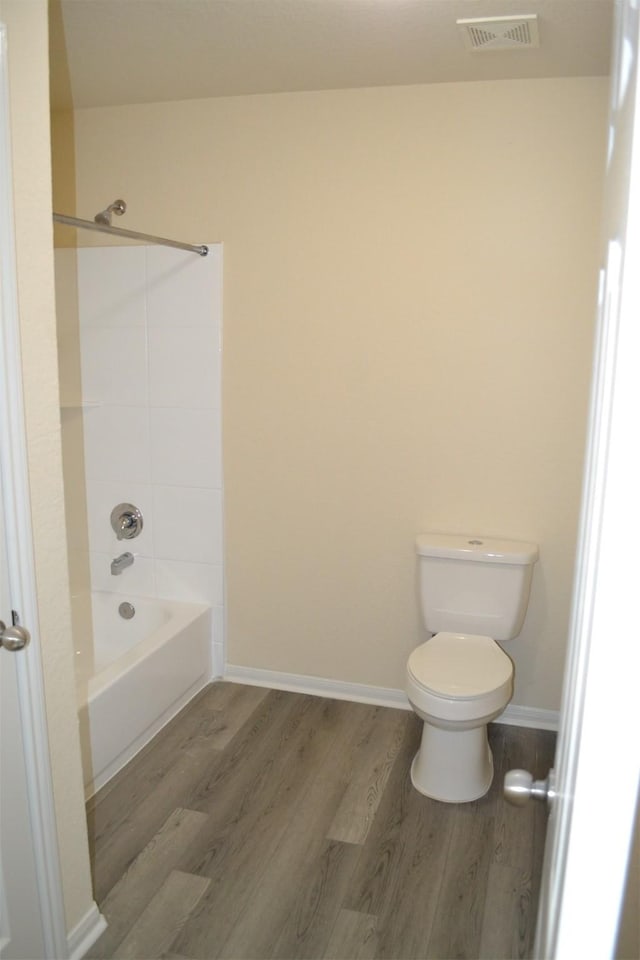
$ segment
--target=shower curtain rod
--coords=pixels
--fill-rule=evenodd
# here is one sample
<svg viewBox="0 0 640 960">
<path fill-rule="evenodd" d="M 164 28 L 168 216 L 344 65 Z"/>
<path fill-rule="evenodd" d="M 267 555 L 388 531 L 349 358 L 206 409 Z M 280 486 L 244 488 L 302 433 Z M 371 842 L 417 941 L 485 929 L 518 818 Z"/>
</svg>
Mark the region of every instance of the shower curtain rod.
<svg viewBox="0 0 640 960">
<path fill-rule="evenodd" d="M 142 233 L 91 221 L 60 214 L 53 212 L 53 218 L 54 222 L 78 228 L 107 233 L 113 235 L 167 246 L 190 251 L 205 257 L 209 253 L 207 245 L 195 245 Z"/>
</svg>

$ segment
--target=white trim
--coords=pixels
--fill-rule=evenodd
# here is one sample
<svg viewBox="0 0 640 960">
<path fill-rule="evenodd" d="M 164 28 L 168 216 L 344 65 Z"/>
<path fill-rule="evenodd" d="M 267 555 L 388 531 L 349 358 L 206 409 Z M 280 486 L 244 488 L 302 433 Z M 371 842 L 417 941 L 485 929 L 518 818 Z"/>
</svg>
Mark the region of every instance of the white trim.
<svg viewBox="0 0 640 960">
<path fill-rule="evenodd" d="M 399 709 L 412 710 L 404 690 L 388 688 L 305 675 L 300 675 L 230 664 L 227 664 L 223 680 L 275 689 L 384 706 Z M 535 729 L 558 730 L 558 713 L 554 711 L 510 704 L 503 713 L 495 722 Z"/>
<path fill-rule="evenodd" d="M 31 633 L 32 641 L 16 660 L 17 675 L 32 834 L 35 849 L 40 910 L 47 956 L 62 956 L 67 943 L 62 894 L 52 782 L 49 758 L 39 631 L 23 406 L 15 251 L 9 108 L 8 97 L 7 34 L 5 24 L 0 24 L 0 206 L 3 212 L 0 222 L 0 252 L 2 328 L 0 347 L 0 373 L 5 384 L 0 399 L 1 462 L 8 574 L 12 604 Z"/>
<path fill-rule="evenodd" d="M 557 731 L 559 723 L 559 712 L 546 709 L 509 704 L 505 710 L 495 721 L 497 723 L 535 729 Z"/>
<path fill-rule="evenodd" d="M 410 705 L 404 691 L 392 688 L 378 687 L 312 676 L 284 673 L 265 669 L 227 664 L 223 678 L 229 681 L 326 697 L 410 710 Z"/>
<path fill-rule="evenodd" d="M 107 927 L 107 921 L 99 911 L 95 901 L 88 911 L 75 927 L 69 933 L 67 939 L 67 955 L 70 960 L 81 960 L 96 942 L 99 937 Z"/>
</svg>

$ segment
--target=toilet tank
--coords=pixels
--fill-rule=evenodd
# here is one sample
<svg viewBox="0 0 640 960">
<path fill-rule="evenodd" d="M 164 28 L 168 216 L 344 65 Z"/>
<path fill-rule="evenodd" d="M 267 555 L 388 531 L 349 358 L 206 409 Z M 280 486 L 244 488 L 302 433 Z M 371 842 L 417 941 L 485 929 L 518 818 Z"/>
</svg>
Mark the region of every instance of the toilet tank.
<svg viewBox="0 0 640 960">
<path fill-rule="evenodd" d="M 487 635 L 499 641 L 511 640 L 521 632 L 528 604 L 533 568 L 538 556 L 538 547 L 534 543 L 460 535 L 426 533 L 418 536 L 416 542 L 419 565 L 419 578 L 422 612 L 426 629 L 433 634 L 444 631 Z"/>
</svg>

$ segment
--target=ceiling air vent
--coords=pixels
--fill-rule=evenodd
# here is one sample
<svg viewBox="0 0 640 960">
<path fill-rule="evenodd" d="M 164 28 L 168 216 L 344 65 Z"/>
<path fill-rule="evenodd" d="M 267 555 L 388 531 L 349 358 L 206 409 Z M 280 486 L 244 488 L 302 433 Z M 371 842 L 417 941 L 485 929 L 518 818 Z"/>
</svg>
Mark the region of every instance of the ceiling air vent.
<svg viewBox="0 0 640 960">
<path fill-rule="evenodd" d="M 461 32 L 467 49 L 474 51 L 487 50 L 511 50 L 525 48 L 539 47 L 539 37 L 537 19 L 537 15 L 533 15 L 494 17 L 490 18 L 458 19 L 456 23 Z"/>
</svg>

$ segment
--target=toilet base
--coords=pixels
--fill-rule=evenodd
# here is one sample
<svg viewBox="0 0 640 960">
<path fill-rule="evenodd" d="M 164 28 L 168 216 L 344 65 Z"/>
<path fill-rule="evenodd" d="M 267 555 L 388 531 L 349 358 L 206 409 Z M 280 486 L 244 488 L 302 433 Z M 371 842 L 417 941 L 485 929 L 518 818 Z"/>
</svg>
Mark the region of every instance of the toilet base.
<svg viewBox="0 0 640 960">
<path fill-rule="evenodd" d="M 421 746 L 412 763 L 411 778 L 414 788 L 426 796 L 443 802 L 454 803 L 470 802 L 483 796 L 490 788 L 493 778 L 493 758 L 488 742 L 486 724 L 470 729 L 455 730 L 438 728 L 424 721 Z"/>
</svg>

